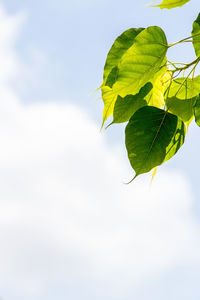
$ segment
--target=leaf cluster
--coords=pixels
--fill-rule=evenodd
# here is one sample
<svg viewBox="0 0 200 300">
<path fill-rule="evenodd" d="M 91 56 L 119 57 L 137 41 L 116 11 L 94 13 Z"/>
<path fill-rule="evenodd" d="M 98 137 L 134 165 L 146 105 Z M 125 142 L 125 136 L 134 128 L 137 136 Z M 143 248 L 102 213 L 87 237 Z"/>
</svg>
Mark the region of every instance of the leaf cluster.
<svg viewBox="0 0 200 300">
<path fill-rule="evenodd" d="M 155 26 L 151 26 L 147 28 L 132 28 L 125 31 L 116 39 L 107 56 L 103 76 L 103 82 L 101 86 L 102 98 L 104 102 L 103 119 L 102 128 L 108 117 L 113 116 L 113 120 L 111 124 L 118 123 L 128 122 L 125 131 L 125 143 L 130 163 L 135 172 L 134 178 L 141 174 L 148 172 L 160 165 L 174 156 L 183 144 L 185 139 L 186 129 L 194 117 L 198 126 L 200 126 L 200 76 L 195 76 L 195 71 L 200 59 L 200 14 L 193 24 L 192 32 L 190 36 L 172 44 L 168 43 L 164 31 L 159 27 Z M 196 59 L 188 64 L 172 62 L 167 59 L 167 51 L 173 46 L 191 41 L 196 55 Z M 190 0 L 165 0 L 156 7 L 168 9 L 184 5 Z"/>
</svg>

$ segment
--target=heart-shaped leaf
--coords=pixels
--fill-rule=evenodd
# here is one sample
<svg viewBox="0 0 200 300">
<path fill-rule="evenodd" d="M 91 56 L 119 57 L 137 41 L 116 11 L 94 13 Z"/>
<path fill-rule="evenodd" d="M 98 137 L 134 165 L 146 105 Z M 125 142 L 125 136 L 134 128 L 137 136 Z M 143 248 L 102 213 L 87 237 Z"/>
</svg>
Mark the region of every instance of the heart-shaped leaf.
<svg viewBox="0 0 200 300">
<path fill-rule="evenodd" d="M 176 116 L 163 110 L 150 106 L 145 106 L 141 108 L 133 115 L 128 124 L 125 131 L 126 137 L 126 146 L 129 158 L 131 165 L 135 171 L 135 178 L 140 174 L 148 172 L 154 168 L 160 165 L 164 162 L 172 157 L 178 150 L 184 142 L 185 132 L 185 126 L 183 122 Z"/>
</svg>

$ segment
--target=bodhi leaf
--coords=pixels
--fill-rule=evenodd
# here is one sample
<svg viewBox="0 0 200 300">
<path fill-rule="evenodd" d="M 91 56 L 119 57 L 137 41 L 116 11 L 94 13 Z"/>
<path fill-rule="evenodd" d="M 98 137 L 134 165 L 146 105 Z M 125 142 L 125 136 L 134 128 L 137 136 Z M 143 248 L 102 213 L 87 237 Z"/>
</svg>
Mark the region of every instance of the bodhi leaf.
<svg viewBox="0 0 200 300">
<path fill-rule="evenodd" d="M 113 92 L 116 93 L 122 97 L 124 97 L 129 94 L 134 94 L 138 93 L 141 88 L 153 77 L 155 73 L 159 71 L 165 57 L 168 47 L 166 37 L 163 31 L 160 27 L 151 26 L 141 32 L 135 39 L 133 46 L 129 48 L 123 56 L 119 65 L 119 69 L 117 78 L 115 83 L 113 86 Z"/>
<path fill-rule="evenodd" d="M 180 148 L 183 144 L 185 140 L 186 128 L 184 122 L 177 118 L 177 127 L 174 135 L 170 143 L 166 149 L 166 155 L 164 160 L 163 163 L 172 158 Z M 174 116 L 173 113 L 172 115 Z M 176 115 L 175 117 L 177 117 Z"/>
<path fill-rule="evenodd" d="M 115 41 L 108 54 L 105 65 L 104 69 L 104 73 L 103 77 L 104 77 L 103 83 L 101 88 L 102 92 L 102 96 L 104 103 L 103 119 L 102 126 L 107 118 L 114 113 L 113 112 L 114 105 L 118 95 L 114 93 L 113 94 L 112 87 L 113 85 L 116 80 L 116 77 L 118 73 L 118 65 L 120 62 L 122 57 L 126 52 L 134 43 L 135 39 L 138 34 L 144 30 L 144 28 L 132 28 L 128 30 L 127 30 L 118 37 Z"/>
<path fill-rule="evenodd" d="M 194 110 L 195 120 L 196 124 L 200 127 L 200 99 L 199 97 L 194 106 Z"/>
<path fill-rule="evenodd" d="M 170 89 L 168 97 L 165 101 L 166 101 L 166 106 L 169 111 L 174 114 L 181 118 L 185 123 L 189 124 L 193 118 L 194 114 L 194 112 L 193 107 L 200 92 L 200 76 L 198 76 L 192 79 L 190 78 L 179 78 L 175 80 L 173 80 Z"/>
<path fill-rule="evenodd" d="M 160 27 L 152 26 L 140 32 L 136 37 L 133 44 L 125 53 L 122 57 L 119 64 L 116 78 L 116 82 L 113 84 L 112 80 L 108 83 L 112 83 L 112 87 L 103 86 L 102 87 L 102 97 L 104 101 L 103 122 L 102 126 L 107 118 L 112 115 L 114 106 L 118 96 L 124 97 L 130 94 L 134 95 L 138 93 L 143 86 L 153 77 L 155 73 L 159 71 L 163 66 L 162 64 L 164 60 L 168 47 L 166 38 L 164 33 Z"/>
<path fill-rule="evenodd" d="M 104 123 L 108 117 L 112 115 L 113 113 L 114 106 L 117 98 L 117 95 L 113 94 L 112 90 L 113 89 L 107 86 L 102 86 L 101 91 L 102 89 L 102 97 L 104 102 L 103 119 L 102 126 L 100 127 L 103 127 Z"/>
<path fill-rule="evenodd" d="M 175 97 L 171 97 L 173 98 L 167 98 L 166 101 L 166 105 L 169 111 L 174 114 L 181 118 L 183 121 L 189 125 L 189 124 L 192 120 L 194 115 L 193 106 L 194 105 L 196 101 L 196 97 L 195 97 L 191 99 L 179 99 Z"/>
<path fill-rule="evenodd" d="M 106 80 L 105 85 L 106 86 L 110 87 L 111 89 L 116 80 L 118 74 L 119 68 L 118 70 L 118 66 L 115 67 L 113 67 L 113 68 L 109 74 Z"/>
<path fill-rule="evenodd" d="M 183 6 L 185 4 L 191 0 L 163 0 L 161 4 L 153 6 L 154 7 L 158 7 L 162 9 L 167 8 L 165 9 L 170 9 Z"/>
<path fill-rule="evenodd" d="M 122 33 L 115 41 L 110 50 L 107 56 L 106 62 L 105 64 L 103 77 L 104 81 L 104 84 L 106 81 L 108 76 L 112 70 L 113 68 L 117 67 L 121 59 L 124 54 L 133 44 L 136 37 L 144 28 L 131 28 Z"/>
<path fill-rule="evenodd" d="M 199 57 L 200 55 L 200 13 L 195 21 L 194 20 L 192 33 L 193 39 L 193 46 L 197 57 Z"/>
<path fill-rule="evenodd" d="M 148 105 L 153 106 L 160 108 L 163 108 L 164 104 L 165 104 L 164 95 L 165 92 L 170 83 L 171 79 L 171 75 L 170 71 L 168 71 L 166 67 L 163 67 L 154 77 L 151 81 L 153 85 L 153 87 L 151 91 L 151 93 L 149 93 L 145 99 L 147 101 Z"/>
<path fill-rule="evenodd" d="M 172 157 L 177 152 L 184 142 L 185 132 L 185 126 L 183 122 L 178 117 L 163 110 L 156 108 L 152 106 L 145 106 L 137 111 L 132 117 L 129 122 L 127 126 L 125 131 L 126 137 L 126 146 L 128 154 L 129 159 L 132 166 L 136 173 L 134 178 L 141 174 L 148 172 L 155 167 L 160 165 L 164 162 Z"/>
<path fill-rule="evenodd" d="M 152 84 L 151 83 L 147 83 L 140 91 L 138 94 L 134 95 L 127 95 L 127 96 L 123 98 L 119 95 L 118 97 L 115 104 L 113 114 L 113 122 L 110 124 L 115 123 L 120 123 L 127 122 L 138 109 L 146 105 L 147 105 L 147 103 L 144 99 L 146 95 L 150 92 L 152 88 Z"/>
<path fill-rule="evenodd" d="M 183 77 L 172 80 L 172 84 L 171 84 L 169 92 L 168 97 L 175 97 L 179 99 L 191 99 L 199 95 L 200 91 L 200 76 L 198 76 L 193 78 L 185 78 Z"/>
</svg>

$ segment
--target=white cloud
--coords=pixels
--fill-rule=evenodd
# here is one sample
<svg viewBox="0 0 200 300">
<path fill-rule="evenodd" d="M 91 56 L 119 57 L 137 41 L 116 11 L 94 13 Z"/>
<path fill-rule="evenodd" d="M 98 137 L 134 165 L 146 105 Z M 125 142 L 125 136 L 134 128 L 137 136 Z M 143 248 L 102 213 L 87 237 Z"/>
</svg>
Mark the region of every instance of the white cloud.
<svg viewBox="0 0 200 300">
<path fill-rule="evenodd" d="M 6 67 L 0 70 L 0 222 L 0 285 L 3 292 L 9 289 L 16 296 L 38 299 L 40 295 L 49 289 L 52 282 L 72 282 L 75 286 L 84 278 L 94 278 L 106 281 L 111 287 L 115 285 L 115 292 L 130 285 L 139 283 L 150 275 L 165 271 L 180 263 L 199 263 L 199 230 L 192 214 L 192 196 L 187 178 L 178 171 L 160 173 L 156 178 L 151 188 L 143 178 L 128 186 L 122 184 L 123 177 L 130 172 L 126 158 L 122 158 L 117 148 L 108 148 L 104 135 L 100 135 L 98 126 L 91 120 L 87 113 L 74 105 L 56 103 L 23 105 L 5 80 L 16 74 L 16 67 L 10 68 L 7 74 Z M 8 16 L 0 9 L 0 28 L 4 26 L 8 32 L 1 44 L 0 61 L 11 61 L 14 67 L 16 56 L 12 42 L 17 35 L 21 18 Z"/>
</svg>

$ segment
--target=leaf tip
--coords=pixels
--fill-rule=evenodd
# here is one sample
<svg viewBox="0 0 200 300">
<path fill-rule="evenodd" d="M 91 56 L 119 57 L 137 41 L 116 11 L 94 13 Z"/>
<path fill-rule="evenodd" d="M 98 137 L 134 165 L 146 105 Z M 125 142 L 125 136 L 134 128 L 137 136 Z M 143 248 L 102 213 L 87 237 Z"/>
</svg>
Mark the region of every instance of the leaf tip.
<svg viewBox="0 0 200 300">
<path fill-rule="evenodd" d="M 114 121 L 113 121 L 105 127 L 105 130 L 108 128 L 113 124 L 114 124 Z"/>
<path fill-rule="evenodd" d="M 151 186 L 152 184 L 154 179 L 157 171 L 157 167 L 156 167 L 152 169 L 151 172 Z"/>
<path fill-rule="evenodd" d="M 124 182 L 125 185 L 128 185 L 134 181 L 138 175 L 137 174 L 128 182 Z"/>
</svg>

